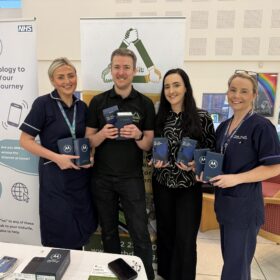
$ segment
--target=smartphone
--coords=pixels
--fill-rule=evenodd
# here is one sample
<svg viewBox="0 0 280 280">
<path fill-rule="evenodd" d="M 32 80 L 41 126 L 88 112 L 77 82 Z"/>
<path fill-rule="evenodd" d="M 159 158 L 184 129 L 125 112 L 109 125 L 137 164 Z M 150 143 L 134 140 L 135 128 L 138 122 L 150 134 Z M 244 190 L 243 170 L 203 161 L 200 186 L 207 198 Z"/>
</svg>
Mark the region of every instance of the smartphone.
<svg viewBox="0 0 280 280">
<path fill-rule="evenodd" d="M 7 123 L 12 126 L 18 127 L 20 123 L 21 116 L 22 110 L 22 106 L 18 104 L 15 103 L 11 103 L 10 106 L 9 110 Z"/>
<path fill-rule="evenodd" d="M 37 268 L 45 258 L 46 257 L 33 257 L 30 261 L 25 267 L 22 271 L 22 273 L 29 274 L 35 274 L 35 273 L 37 269 Z"/>
<path fill-rule="evenodd" d="M 6 273 L 13 268 L 17 261 L 17 258 L 7 256 L 3 256 L 0 260 L 0 276 Z"/>
<path fill-rule="evenodd" d="M 136 271 L 127 263 L 121 258 L 119 258 L 109 263 L 108 264 L 109 269 L 117 276 L 119 280 L 131 280 L 136 279 L 138 275 Z"/>
</svg>

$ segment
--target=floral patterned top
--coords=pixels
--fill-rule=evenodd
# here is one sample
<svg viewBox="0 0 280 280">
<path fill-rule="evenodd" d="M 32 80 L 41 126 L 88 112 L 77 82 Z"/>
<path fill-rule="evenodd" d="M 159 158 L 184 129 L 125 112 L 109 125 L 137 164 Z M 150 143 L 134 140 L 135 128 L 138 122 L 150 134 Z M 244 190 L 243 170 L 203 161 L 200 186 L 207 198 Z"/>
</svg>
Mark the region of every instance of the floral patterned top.
<svg viewBox="0 0 280 280">
<path fill-rule="evenodd" d="M 175 164 L 178 151 L 183 137 L 182 124 L 182 118 L 183 114 L 181 112 L 178 114 L 172 111 L 170 111 L 167 117 L 165 125 L 162 134 L 157 137 L 165 137 L 168 139 L 169 151 L 169 164 L 167 167 L 158 169 L 154 167 L 153 175 L 158 182 L 163 185 L 169 188 L 186 188 L 194 186 L 196 181 L 195 178 L 195 173 L 191 171 L 185 171 L 178 168 Z M 199 109 L 198 114 L 201 122 L 202 132 L 202 140 L 198 142 L 196 148 L 208 148 L 212 150 L 215 148 L 215 132 L 213 124 L 211 117 L 208 112 Z"/>
</svg>

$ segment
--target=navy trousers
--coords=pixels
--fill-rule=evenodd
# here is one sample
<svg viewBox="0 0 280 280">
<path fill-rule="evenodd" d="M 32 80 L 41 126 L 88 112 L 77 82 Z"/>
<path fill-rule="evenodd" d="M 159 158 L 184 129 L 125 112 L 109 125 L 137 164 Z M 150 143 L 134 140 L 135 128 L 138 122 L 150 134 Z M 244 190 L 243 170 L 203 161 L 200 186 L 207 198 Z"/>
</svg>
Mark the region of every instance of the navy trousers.
<svg viewBox="0 0 280 280">
<path fill-rule="evenodd" d="M 257 239 L 257 235 L 260 227 L 255 224 L 251 224 L 248 228 L 244 229 L 235 228 L 230 225 L 220 225 L 221 241 L 221 247 L 224 264 L 223 266 L 221 280 L 251 280 L 251 264 L 255 251 Z"/>
</svg>

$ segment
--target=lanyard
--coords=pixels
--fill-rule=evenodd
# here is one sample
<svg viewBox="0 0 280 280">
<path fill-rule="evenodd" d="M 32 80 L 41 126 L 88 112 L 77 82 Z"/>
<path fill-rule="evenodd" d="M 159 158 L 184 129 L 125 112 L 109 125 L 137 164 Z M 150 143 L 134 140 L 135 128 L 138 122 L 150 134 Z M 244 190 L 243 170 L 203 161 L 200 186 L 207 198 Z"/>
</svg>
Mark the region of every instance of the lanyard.
<svg viewBox="0 0 280 280">
<path fill-rule="evenodd" d="M 73 139 L 76 139 L 76 112 L 77 108 L 76 107 L 76 103 L 74 106 L 74 112 L 72 124 L 70 124 L 70 122 L 62 106 L 60 101 L 57 101 L 57 103 L 63 116 L 70 131 Z"/>
<path fill-rule="evenodd" d="M 254 113 L 255 112 L 251 111 L 246 114 L 246 115 L 239 124 L 232 132 L 229 136 L 228 133 L 228 132 L 233 119 L 233 116 L 231 119 L 223 136 L 223 137 L 220 150 L 221 154 L 225 154 L 226 151 L 231 140 L 243 123 L 246 120 L 254 114 Z"/>
</svg>

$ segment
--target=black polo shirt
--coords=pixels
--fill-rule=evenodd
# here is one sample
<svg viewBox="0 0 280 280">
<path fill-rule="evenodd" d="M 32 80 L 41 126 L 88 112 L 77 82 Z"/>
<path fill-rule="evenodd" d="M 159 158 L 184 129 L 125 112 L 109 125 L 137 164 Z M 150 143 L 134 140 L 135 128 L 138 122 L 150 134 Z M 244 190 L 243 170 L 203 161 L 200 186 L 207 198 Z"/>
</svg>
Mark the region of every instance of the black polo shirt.
<svg viewBox="0 0 280 280">
<path fill-rule="evenodd" d="M 120 112 L 132 112 L 133 116 L 133 122 L 141 131 L 154 130 L 154 126 L 155 112 L 153 103 L 150 99 L 134 89 L 133 88 L 128 97 L 124 98 L 116 94 L 114 87 L 110 90 L 102 93 L 94 97 L 90 102 L 87 123 L 87 127 L 89 127 L 101 130 L 106 123 L 102 110 L 109 107 L 116 105 L 118 106 Z M 95 155 L 95 161 L 94 170 L 99 175 L 103 175 L 116 176 L 124 178 L 135 177 L 142 177 L 143 175 L 142 169 L 143 163 L 143 152 L 137 145 L 134 139 L 122 140 L 106 139 L 96 148 Z"/>
</svg>

